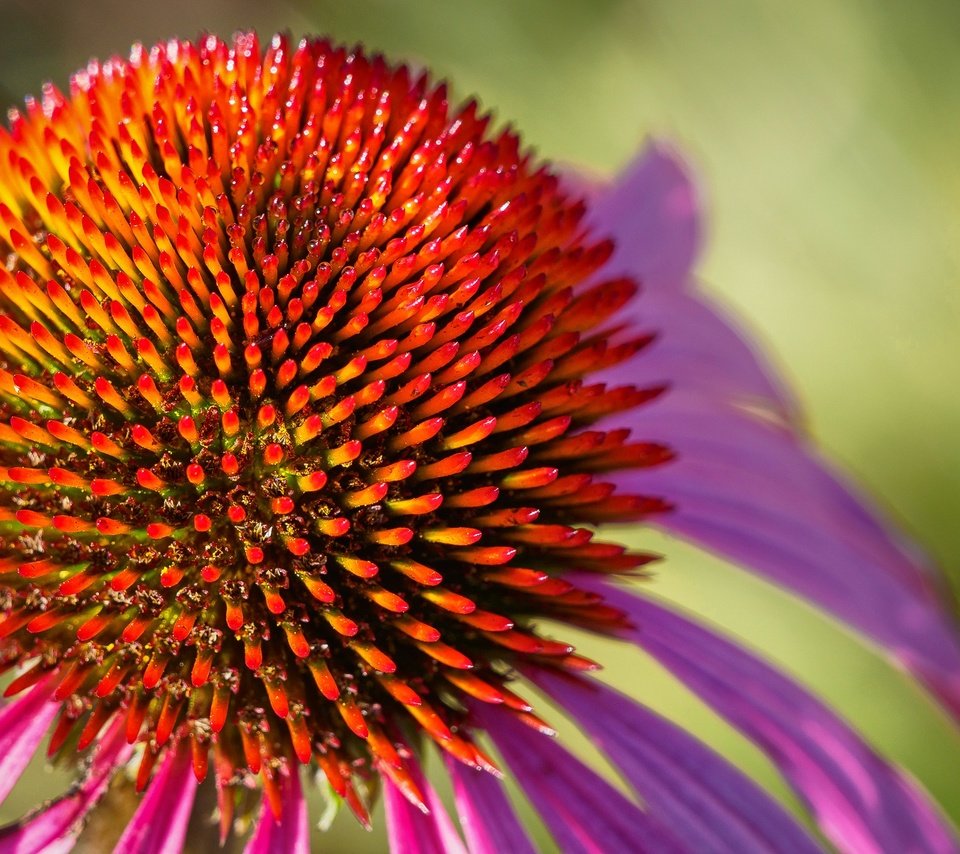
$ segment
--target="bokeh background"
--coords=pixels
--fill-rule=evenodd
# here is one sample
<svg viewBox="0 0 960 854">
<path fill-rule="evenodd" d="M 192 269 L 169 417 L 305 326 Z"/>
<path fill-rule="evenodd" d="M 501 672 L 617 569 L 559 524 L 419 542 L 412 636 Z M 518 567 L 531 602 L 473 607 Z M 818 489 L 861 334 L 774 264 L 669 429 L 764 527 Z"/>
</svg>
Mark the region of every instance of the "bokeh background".
<svg viewBox="0 0 960 854">
<path fill-rule="evenodd" d="M 213 0 L 62 2 L 58 0 L 0 0 L 0 105 L 14 105 L 48 78 L 62 85 L 90 57 L 125 52 L 131 42 L 248 28 L 326 33 L 429 66 L 518 126 L 543 156 L 611 175 L 631 157 L 649 133 L 673 139 L 688 153 L 701 181 L 709 213 L 709 242 L 700 268 L 708 289 L 734 308 L 790 378 L 805 406 L 811 432 L 834 459 L 861 481 L 946 570 L 956 591 L 960 583 L 960 222 L 960 5 L 950 0 L 907 3 L 755 0 L 417 0 L 286 0 Z M 630 534 L 637 542 L 667 555 L 654 583 L 657 592 L 743 636 L 842 710 L 880 750 L 913 771 L 957 822 L 960 815 L 960 741 L 938 710 L 871 651 L 812 610 L 715 559 L 651 533 Z M 762 757 L 642 657 L 583 638 L 585 650 L 608 663 L 608 678 L 684 722 L 789 802 L 785 789 Z M 382 820 L 369 836 L 343 814 L 317 850 L 383 851 Z M 57 782 L 38 763 L 31 791 L 14 795 L 0 811 L 4 821 Z"/>
</svg>

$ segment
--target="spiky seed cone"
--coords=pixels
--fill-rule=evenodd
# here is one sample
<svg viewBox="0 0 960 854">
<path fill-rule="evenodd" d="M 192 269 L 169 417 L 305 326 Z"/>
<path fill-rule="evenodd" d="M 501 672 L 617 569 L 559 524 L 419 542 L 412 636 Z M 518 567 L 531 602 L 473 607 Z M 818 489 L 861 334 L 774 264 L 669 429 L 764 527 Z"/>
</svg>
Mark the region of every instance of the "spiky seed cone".
<svg viewBox="0 0 960 854">
<path fill-rule="evenodd" d="M 225 789 L 249 769 L 270 792 L 284 763 L 314 761 L 365 821 L 357 785 L 385 773 L 418 800 L 402 755 L 424 733 L 466 764 L 491 767 L 470 736 L 467 702 L 488 702 L 540 726 L 526 702 L 507 688 L 512 666 L 521 657 L 573 668 L 590 666 L 567 645 L 537 634 L 539 617 L 605 631 L 621 615 L 564 579 L 566 571 L 626 572 L 646 559 L 592 539 L 591 526 L 663 509 L 654 498 L 615 495 L 603 472 L 664 461 L 667 449 L 589 426 L 641 404 L 660 390 L 592 384 L 588 375 L 631 357 L 649 339 L 623 332 L 609 345 L 609 319 L 636 289 L 630 281 L 583 284 L 601 268 L 610 247 L 582 232 L 582 209 L 506 130 L 494 133 L 473 102 L 451 112 L 445 89 L 383 60 L 311 40 L 295 48 L 278 36 L 263 55 L 254 35 L 228 45 L 212 37 L 142 49 L 74 76 L 69 97 L 50 86 L 0 133 L 0 367 L 0 523 L 2 527 L 0 652 L 7 667 L 28 664 L 6 692 L 11 695 L 51 674 L 63 707 L 50 752 L 84 750 L 112 717 L 125 715 L 129 739 L 146 743 L 138 781 L 143 787 L 159 754 L 180 738 L 192 741 L 196 774 L 204 777 L 211 748 Z"/>
</svg>

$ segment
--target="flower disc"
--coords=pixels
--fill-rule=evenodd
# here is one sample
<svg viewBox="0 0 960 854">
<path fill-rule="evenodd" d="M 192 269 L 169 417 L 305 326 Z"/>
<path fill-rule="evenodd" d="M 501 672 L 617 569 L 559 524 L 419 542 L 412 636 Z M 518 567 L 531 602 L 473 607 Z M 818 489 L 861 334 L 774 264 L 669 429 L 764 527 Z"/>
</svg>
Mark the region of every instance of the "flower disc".
<svg viewBox="0 0 960 854">
<path fill-rule="evenodd" d="M 507 684 L 520 659 L 574 669 L 591 665 L 535 629 L 540 618 L 602 631 L 621 625 L 622 614 L 566 580 L 568 571 L 627 572 L 647 559 L 593 539 L 592 526 L 664 509 L 658 499 L 615 494 L 604 472 L 663 462 L 668 450 L 595 425 L 660 393 L 656 388 L 609 387 L 589 376 L 632 357 L 650 338 L 607 323 L 635 290 L 634 282 L 597 278 L 611 247 L 584 232 L 582 204 L 473 103 L 451 110 L 444 87 L 375 58 L 313 40 L 294 47 L 278 36 L 265 52 L 246 34 L 230 45 L 211 37 L 138 50 L 74 76 L 69 97 L 50 87 L 0 134 L 0 460 L 0 654 L 6 666 L 22 665 L 8 695 L 44 679 L 63 706 L 50 752 L 83 751 L 111 720 L 124 719 L 128 739 L 144 743 L 138 783 L 144 786 L 159 755 L 176 743 L 192 745 L 195 772 L 203 777 L 211 749 L 222 790 L 257 772 L 269 793 L 285 764 L 314 761 L 362 818 L 357 786 L 386 773 L 416 801 L 420 796 L 403 760 L 423 732 L 464 763 L 491 767 L 470 737 L 469 704 L 481 701 L 542 726 Z"/>
</svg>

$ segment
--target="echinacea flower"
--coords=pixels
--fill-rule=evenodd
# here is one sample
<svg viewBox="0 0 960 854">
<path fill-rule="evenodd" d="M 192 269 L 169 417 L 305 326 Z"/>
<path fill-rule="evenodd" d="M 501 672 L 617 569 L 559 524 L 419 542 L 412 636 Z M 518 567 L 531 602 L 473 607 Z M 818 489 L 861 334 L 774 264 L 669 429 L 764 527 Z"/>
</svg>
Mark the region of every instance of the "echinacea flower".
<svg viewBox="0 0 960 854">
<path fill-rule="evenodd" d="M 561 179 L 471 104 L 452 109 L 443 86 L 361 51 L 276 36 L 265 53 L 248 33 L 227 44 L 213 37 L 141 48 L 75 75 L 68 96 L 48 86 L 0 137 L 0 527 L 0 660 L 13 674 L 0 715 L 0 797 L 9 793 L 47 732 L 50 756 L 77 765 L 77 783 L 60 798 L 0 831 L 0 852 L 67 851 L 113 778 L 129 769 L 142 795 L 117 844 L 121 852 L 177 851 L 184 845 L 199 781 L 215 781 L 223 837 L 252 818 L 248 852 L 305 852 L 310 847 L 303 782 L 319 779 L 366 824 L 370 802 L 382 792 L 393 851 L 520 852 L 533 850 L 498 777 L 513 776 L 563 851 L 817 851 L 820 843 L 757 785 L 678 726 L 588 675 L 595 666 L 543 627 L 575 626 L 640 645 L 764 750 L 803 800 L 827 840 L 844 851 L 955 851 L 956 841 L 927 796 L 824 705 L 756 655 L 622 583 L 650 558 L 598 537 L 605 522 L 653 524 L 707 547 L 809 599 L 884 649 L 955 713 L 960 713 L 960 645 L 937 602 L 935 577 L 805 445 L 781 382 L 697 290 L 690 273 L 699 245 L 697 201 L 679 159 L 654 145 L 613 185 L 596 188 Z M 550 695 L 621 773 L 628 795 L 569 753 L 529 702 L 530 684 Z M 444 755 L 459 816 L 458 828 L 421 768 L 432 744 Z"/>
</svg>

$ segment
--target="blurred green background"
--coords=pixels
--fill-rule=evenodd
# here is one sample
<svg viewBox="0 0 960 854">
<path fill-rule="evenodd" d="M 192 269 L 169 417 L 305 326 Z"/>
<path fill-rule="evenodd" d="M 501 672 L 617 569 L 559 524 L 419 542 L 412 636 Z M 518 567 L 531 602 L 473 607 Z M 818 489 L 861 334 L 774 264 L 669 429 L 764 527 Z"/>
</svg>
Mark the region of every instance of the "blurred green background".
<svg viewBox="0 0 960 854">
<path fill-rule="evenodd" d="M 709 243 L 700 269 L 709 289 L 735 308 L 791 379 L 806 407 L 811 432 L 944 565 L 956 588 L 960 579 L 960 335 L 960 5 L 950 0 L 907 3 L 751 0 L 676 2 L 669 0 L 461 0 L 263 3 L 256 0 L 62 3 L 55 0 L 1 0 L 0 7 L 0 103 L 12 105 L 49 78 L 61 84 L 90 57 L 125 52 L 131 42 L 253 26 L 261 30 L 321 31 L 424 64 L 517 125 L 544 156 L 611 175 L 631 157 L 648 133 L 673 138 L 686 150 L 699 175 L 709 210 Z M 637 542 L 668 555 L 655 580 L 657 592 L 735 631 L 819 691 L 861 727 L 871 741 L 921 779 L 956 821 L 960 818 L 960 741 L 937 709 L 871 652 L 811 610 L 712 558 L 645 532 Z M 691 726 L 782 796 L 785 791 L 761 756 L 639 655 L 584 639 L 586 652 L 602 658 L 612 681 Z M 367 836 L 344 814 L 317 850 L 384 851 L 382 823 Z M 36 795 L 21 791 L 0 812 L 7 819 Z"/>
</svg>

